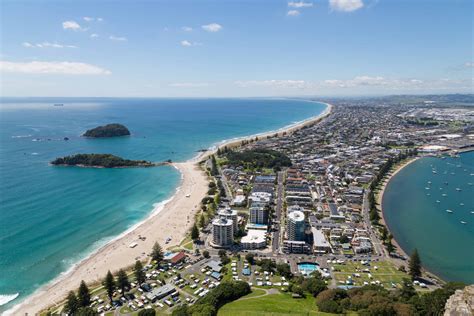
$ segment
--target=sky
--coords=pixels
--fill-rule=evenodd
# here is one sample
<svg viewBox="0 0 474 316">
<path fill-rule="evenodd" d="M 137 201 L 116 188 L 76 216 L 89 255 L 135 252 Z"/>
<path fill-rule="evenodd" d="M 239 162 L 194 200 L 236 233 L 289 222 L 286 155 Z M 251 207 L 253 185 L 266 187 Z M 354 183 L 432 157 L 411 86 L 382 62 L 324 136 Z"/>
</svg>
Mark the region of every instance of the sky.
<svg viewBox="0 0 474 316">
<path fill-rule="evenodd" d="M 473 93 L 473 0 L 305 0 L 301 1 L 253 0 L 90 1 L 0 0 L 0 96 L 52 96 L 169 97 L 335 96 L 402 94 Z"/>
</svg>

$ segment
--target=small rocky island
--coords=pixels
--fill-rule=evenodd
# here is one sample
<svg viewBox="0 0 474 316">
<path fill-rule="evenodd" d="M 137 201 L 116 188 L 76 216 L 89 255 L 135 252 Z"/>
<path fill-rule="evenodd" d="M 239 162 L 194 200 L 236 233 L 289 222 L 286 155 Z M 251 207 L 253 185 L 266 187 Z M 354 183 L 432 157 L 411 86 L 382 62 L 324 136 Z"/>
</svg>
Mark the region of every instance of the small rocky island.
<svg viewBox="0 0 474 316">
<path fill-rule="evenodd" d="M 56 159 L 51 162 L 52 165 L 63 166 L 95 167 L 96 168 L 114 168 L 137 167 L 150 167 L 160 165 L 148 161 L 142 160 L 132 160 L 124 159 L 120 157 L 109 154 L 78 154 L 70 156 L 62 157 Z"/>
<path fill-rule="evenodd" d="M 104 138 L 113 137 L 128 136 L 130 135 L 130 131 L 124 125 L 116 123 L 112 123 L 114 124 L 108 124 L 104 126 L 99 126 L 95 128 L 86 131 L 82 136 L 86 137 L 95 138 Z"/>
</svg>

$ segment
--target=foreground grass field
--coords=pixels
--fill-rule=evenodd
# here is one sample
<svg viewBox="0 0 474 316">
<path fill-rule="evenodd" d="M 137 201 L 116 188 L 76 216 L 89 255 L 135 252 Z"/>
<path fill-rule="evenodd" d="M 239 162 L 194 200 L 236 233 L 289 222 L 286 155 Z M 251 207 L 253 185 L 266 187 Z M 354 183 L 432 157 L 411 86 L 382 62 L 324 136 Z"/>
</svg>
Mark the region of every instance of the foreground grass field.
<svg viewBox="0 0 474 316">
<path fill-rule="evenodd" d="M 275 315 L 333 315 L 326 313 L 318 312 L 317 309 L 314 298 L 308 295 L 306 298 L 298 299 L 293 299 L 290 294 L 285 293 L 269 294 L 264 296 L 256 297 L 256 294 L 252 293 L 238 300 L 225 305 L 218 311 L 218 316 L 240 316 L 244 315 L 249 316 L 257 316 L 262 315 L 266 316 Z"/>
</svg>

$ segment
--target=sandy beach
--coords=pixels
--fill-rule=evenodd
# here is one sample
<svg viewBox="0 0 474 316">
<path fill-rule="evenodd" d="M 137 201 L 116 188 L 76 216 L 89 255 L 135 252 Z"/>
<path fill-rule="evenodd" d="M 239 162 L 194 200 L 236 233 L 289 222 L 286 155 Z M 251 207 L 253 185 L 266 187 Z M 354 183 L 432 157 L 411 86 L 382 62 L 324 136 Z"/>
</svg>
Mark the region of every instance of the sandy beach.
<svg viewBox="0 0 474 316">
<path fill-rule="evenodd" d="M 214 148 L 203 152 L 187 162 L 171 164 L 181 172 L 181 183 L 177 193 L 165 204 L 154 210 L 149 217 L 128 232 L 99 249 L 66 273 L 60 276 L 48 284 L 42 287 L 12 309 L 6 312 L 6 315 L 34 315 L 47 308 L 61 303 L 69 291 L 77 289 L 81 280 L 89 284 L 101 281 L 109 270 L 115 272 L 122 268 L 132 265 L 137 260 L 147 260 L 147 256 L 155 242 L 159 242 L 164 249 L 179 244 L 193 224 L 194 214 L 199 208 L 201 200 L 206 194 L 208 181 L 206 173 L 200 169 L 198 163 L 216 152 L 218 148 L 228 147 L 233 148 L 240 146 L 242 140 L 248 140 L 257 137 L 262 138 L 276 134 L 280 136 L 284 133 L 290 133 L 309 125 L 315 124 L 330 114 L 333 106 L 327 103 L 327 108 L 319 115 L 275 131 L 225 141 Z M 166 237 L 172 237 L 171 243 L 165 245 Z M 133 243 L 138 243 L 133 249 L 128 246 Z M 139 236 L 147 238 L 142 241 Z"/>
<path fill-rule="evenodd" d="M 199 208 L 200 201 L 207 191 L 207 176 L 196 163 L 190 162 L 172 164 L 182 173 L 182 179 L 179 191 L 163 208 L 158 214 L 156 212 L 130 232 L 106 245 L 79 264 L 65 275 L 62 276 L 35 292 L 22 303 L 8 313 L 15 315 L 33 315 L 46 308 L 61 302 L 70 290 L 76 290 L 81 280 L 92 283 L 103 279 L 108 270 L 114 271 L 134 263 L 136 259 L 145 260 L 155 241 L 159 242 L 163 247 L 167 247 L 179 244 L 193 223 L 195 211 Z M 168 236 L 172 238 L 169 244 L 165 246 L 165 240 Z M 135 242 L 139 245 L 131 249 L 129 245 Z M 139 235 L 147 239 L 143 241 L 139 239 Z M 189 193 L 190 197 L 186 197 Z"/>
<path fill-rule="evenodd" d="M 396 167 L 396 169 L 392 171 L 390 175 L 385 179 L 382 185 L 381 189 L 377 195 L 376 200 L 377 205 L 378 203 L 378 207 L 381 211 L 382 216 L 381 217 L 380 222 L 384 225 L 389 229 L 389 228 L 385 220 L 384 214 L 382 206 L 383 196 L 386 188 L 391 179 L 404 168 L 410 164 L 421 158 L 422 157 L 415 157 L 409 159 Z M 394 237 L 392 241 L 393 244 L 396 248 L 399 253 L 403 255 L 408 256 L 407 255 L 395 239 Z"/>
<path fill-rule="evenodd" d="M 212 149 L 203 152 L 192 160 L 196 162 L 201 161 L 205 159 L 211 155 L 215 154 L 219 148 L 222 149 L 225 147 L 230 148 L 235 148 L 240 146 L 242 141 L 247 140 L 255 139 L 257 136 L 260 140 L 269 136 L 281 136 L 285 133 L 290 134 L 306 126 L 310 126 L 319 122 L 330 114 L 333 108 L 333 105 L 324 102 L 312 101 L 307 102 L 315 102 L 327 105 L 326 106 L 326 109 L 320 114 L 303 121 L 290 125 L 276 131 L 271 131 L 238 138 L 227 140 L 219 144 Z"/>
</svg>

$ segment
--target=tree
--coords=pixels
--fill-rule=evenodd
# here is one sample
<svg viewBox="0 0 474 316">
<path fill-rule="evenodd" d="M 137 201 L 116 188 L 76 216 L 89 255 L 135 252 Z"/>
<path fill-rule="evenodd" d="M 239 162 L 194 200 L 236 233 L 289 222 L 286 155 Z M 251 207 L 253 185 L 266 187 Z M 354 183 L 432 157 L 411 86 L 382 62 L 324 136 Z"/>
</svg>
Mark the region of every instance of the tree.
<svg viewBox="0 0 474 316">
<path fill-rule="evenodd" d="M 247 254 L 246 254 L 245 258 L 250 265 L 256 264 L 255 263 L 254 255 L 250 253 L 249 253 Z"/>
<path fill-rule="evenodd" d="M 191 239 L 196 242 L 199 238 L 199 230 L 196 224 L 194 224 L 191 230 Z"/>
<path fill-rule="evenodd" d="M 117 288 L 118 286 L 121 290 L 123 296 L 125 293 L 126 288 L 130 287 L 130 283 L 128 279 L 128 277 L 126 273 L 123 269 L 121 269 L 118 271 L 117 278 Z"/>
<path fill-rule="evenodd" d="M 88 307 L 82 307 L 77 311 L 76 316 L 97 316 L 97 312 L 92 309 L 94 308 Z"/>
<path fill-rule="evenodd" d="M 219 257 L 222 257 L 227 255 L 225 250 L 224 249 L 220 249 L 218 252 Z"/>
<path fill-rule="evenodd" d="M 292 277 L 293 275 L 290 268 L 289 264 L 283 263 L 276 265 L 277 272 L 282 276 L 283 276 L 288 279 Z"/>
<path fill-rule="evenodd" d="M 349 240 L 348 236 L 344 235 L 343 235 L 339 238 L 339 242 L 342 244 L 350 242 L 349 241 Z"/>
<path fill-rule="evenodd" d="M 138 260 L 137 260 L 134 267 L 134 272 L 136 280 L 136 281 L 139 285 L 145 282 L 145 274 L 143 270 L 143 266 L 141 262 Z"/>
<path fill-rule="evenodd" d="M 198 223 L 201 228 L 204 228 L 205 226 L 205 217 L 203 213 L 202 212 L 199 218 L 199 223 Z"/>
<path fill-rule="evenodd" d="M 203 251 L 203 255 L 205 258 L 209 258 L 210 256 L 209 251 L 205 250 Z"/>
<path fill-rule="evenodd" d="M 312 276 L 313 277 L 304 280 L 302 285 L 303 289 L 307 291 L 313 295 L 315 297 L 320 293 L 328 288 L 326 284 L 320 277 Z"/>
<path fill-rule="evenodd" d="M 65 312 L 70 315 L 71 315 L 75 314 L 79 307 L 79 303 L 77 298 L 74 292 L 72 291 L 70 291 L 67 297 L 65 306 L 64 308 L 64 312 Z"/>
<path fill-rule="evenodd" d="M 163 251 L 159 243 L 157 242 L 155 242 L 153 246 L 151 256 L 153 260 L 157 261 L 157 263 L 160 263 L 163 259 L 164 258 Z"/>
<path fill-rule="evenodd" d="M 145 308 L 147 309 L 142 309 L 138 314 L 138 316 L 155 316 L 156 314 L 155 310 L 150 308 Z"/>
<path fill-rule="evenodd" d="M 115 290 L 116 286 L 113 275 L 112 274 L 109 269 L 109 271 L 108 271 L 103 284 L 107 292 L 107 294 L 111 302 L 112 302 L 113 298 L 113 293 Z"/>
<path fill-rule="evenodd" d="M 413 286 L 412 282 L 406 278 L 404 278 L 402 282 L 402 286 L 399 292 L 400 297 L 405 301 L 409 301 L 413 296 L 417 295 L 416 291 Z"/>
<path fill-rule="evenodd" d="M 413 281 L 414 280 L 421 276 L 421 260 L 418 253 L 417 249 L 415 249 L 410 257 L 409 268 L 409 273 Z"/>
<path fill-rule="evenodd" d="M 79 287 L 78 292 L 78 301 L 79 307 L 85 307 L 90 305 L 91 303 L 91 297 L 90 292 L 85 282 L 82 280 Z"/>
</svg>

